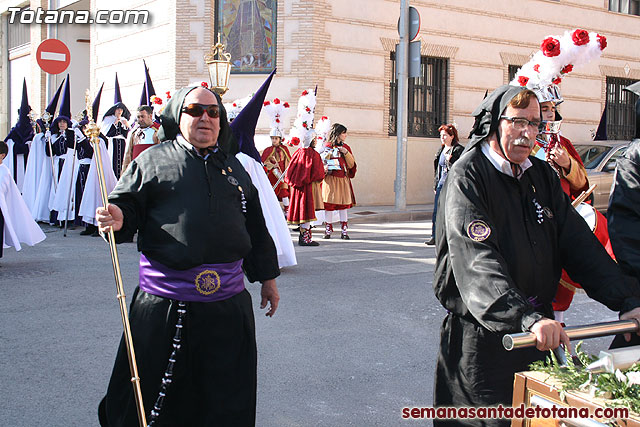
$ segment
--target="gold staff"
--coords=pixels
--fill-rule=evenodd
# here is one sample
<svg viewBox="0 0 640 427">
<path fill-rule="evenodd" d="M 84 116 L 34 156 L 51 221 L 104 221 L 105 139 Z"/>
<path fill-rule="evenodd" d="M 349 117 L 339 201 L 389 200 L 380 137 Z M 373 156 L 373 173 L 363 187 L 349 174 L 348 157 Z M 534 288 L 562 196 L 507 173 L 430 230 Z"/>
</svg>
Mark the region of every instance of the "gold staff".
<svg viewBox="0 0 640 427">
<path fill-rule="evenodd" d="M 54 157 L 50 134 L 48 137 L 46 132 L 49 131 L 50 127 L 49 125 L 52 118 L 52 116 L 49 112 L 45 110 L 41 116 L 45 124 L 45 131 L 44 135 L 47 141 L 48 146 L 49 150 L 52 170 L 52 178 L 54 186 L 54 190 L 57 191 L 57 182 L 55 174 L 54 161 Z"/>
<path fill-rule="evenodd" d="M 108 238 L 117 291 L 117 298 L 119 302 L 124 331 L 124 335 L 129 363 L 131 376 L 131 380 L 134 391 L 139 422 L 141 427 L 147 426 L 139 376 L 136 361 L 128 314 L 118 255 L 113 228 L 111 226 L 108 233 Z M 108 196 L 106 187 L 99 141 L 100 129 L 93 120 L 92 107 L 89 96 L 89 92 L 87 89 L 86 98 L 87 114 L 89 121 L 85 129 L 86 135 L 91 138 L 91 142 L 94 146 L 94 151 L 100 187 L 102 201 L 105 208 L 108 206 Z"/>
<path fill-rule="evenodd" d="M 36 131 L 36 121 L 38 118 L 37 114 L 33 109 L 28 115 L 30 122 L 31 125 L 35 135 Z"/>
</svg>

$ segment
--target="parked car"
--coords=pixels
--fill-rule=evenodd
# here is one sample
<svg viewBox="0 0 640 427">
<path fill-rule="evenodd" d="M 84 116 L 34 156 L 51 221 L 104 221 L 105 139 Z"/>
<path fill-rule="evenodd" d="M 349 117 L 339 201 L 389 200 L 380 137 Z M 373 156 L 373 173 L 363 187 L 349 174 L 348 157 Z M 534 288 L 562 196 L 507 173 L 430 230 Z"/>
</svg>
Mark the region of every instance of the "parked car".
<svg viewBox="0 0 640 427">
<path fill-rule="evenodd" d="M 613 182 L 613 177 L 616 166 L 617 159 L 625 153 L 629 145 L 630 141 L 608 141 L 601 141 L 579 142 L 573 144 L 581 158 L 586 169 L 589 182 L 589 185 L 598 184 L 593 193 L 593 204 L 600 212 L 605 213 L 608 207 L 609 197 Z"/>
</svg>

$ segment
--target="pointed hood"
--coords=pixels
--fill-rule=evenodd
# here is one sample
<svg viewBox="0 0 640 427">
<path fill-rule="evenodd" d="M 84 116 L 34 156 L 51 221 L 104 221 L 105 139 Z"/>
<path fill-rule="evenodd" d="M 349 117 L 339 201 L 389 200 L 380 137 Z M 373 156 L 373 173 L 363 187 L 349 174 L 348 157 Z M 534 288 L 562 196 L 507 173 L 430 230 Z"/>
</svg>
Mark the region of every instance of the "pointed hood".
<svg viewBox="0 0 640 427">
<path fill-rule="evenodd" d="M 640 81 L 637 82 L 623 89 L 638 95 L 636 102 L 635 107 L 635 128 L 634 139 L 640 139 Z"/>
<path fill-rule="evenodd" d="M 122 116 L 129 120 L 131 116 L 130 112 L 126 106 L 122 101 L 121 93 L 120 88 L 118 81 L 117 72 L 115 77 L 114 92 L 114 105 L 107 111 L 103 117 L 103 121 L 107 117 L 115 115 L 115 110 L 120 107 L 123 111 Z"/>
<path fill-rule="evenodd" d="M 605 107 L 602 114 L 601 119 L 594 138 L 594 141 L 600 141 L 607 140 L 607 106 L 605 103 Z"/>
<path fill-rule="evenodd" d="M 45 111 L 49 113 L 51 117 L 49 124 L 54 117 L 55 113 L 58 103 L 65 81 L 64 79 L 60 84 L 58 88 L 53 97 L 45 109 Z M 47 125 L 41 117 L 36 121 L 39 126 L 41 131 L 44 132 Z"/>
<path fill-rule="evenodd" d="M 118 80 L 117 71 L 115 75 L 114 94 L 114 105 L 120 103 L 122 103 L 122 98 L 119 84 Z"/>
<path fill-rule="evenodd" d="M 71 111 L 70 100 L 71 96 L 70 91 L 70 77 L 67 73 L 64 89 L 62 93 L 62 97 L 59 111 L 58 115 L 54 120 L 52 124 L 51 129 L 52 135 L 59 132 L 58 124 L 60 120 L 66 120 L 70 129 L 72 124 L 71 117 Z"/>
<path fill-rule="evenodd" d="M 155 95 L 156 95 L 156 93 L 149 73 L 149 69 L 146 65 L 146 63 L 143 59 L 143 62 L 145 70 L 145 82 L 147 105 L 151 105 L 151 97 Z"/>
<path fill-rule="evenodd" d="M 276 72 L 275 68 L 266 80 L 230 125 L 234 137 L 238 145 L 238 152 L 243 152 L 257 161 L 261 162 L 260 154 L 256 148 L 254 139 L 256 126 L 262 109 L 265 98 L 271 82 Z M 232 152 L 232 155 L 237 154 Z"/>
<path fill-rule="evenodd" d="M 16 125 L 11 130 L 5 139 L 5 141 L 12 139 L 16 145 L 16 149 L 19 145 L 23 145 L 29 140 L 33 139 L 34 134 L 29 115 L 31 108 L 28 102 L 28 94 L 26 84 L 26 78 L 23 81 L 23 87 L 21 104 L 18 119 Z M 16 154 L 24 154 L 24 152 L 20 152 L 16 150 Z"/>
<path fill-rule="evenodd" d="M 176 136 L 180 133 L 179 124 L 185 98 L 192 90 L 203 87 L 198 85 L 185 87 L 180 89 L 173 94 L 167 103 L 160 116 L 161 126 L 157 133 L 158 138 L 160 142 L 164 141 L 175 140 Z M 224 152 L 229 153 L 231 152 L 236 153 L 238 149 L 232 150 L 230 146 L 232 142 L 231 130 L 227 118 L 227 114 L 221 99 L 219 95 L 212 91 L 215 96 L 219 106 L 220 112 L 220 130 L 218 138 L 218 145 Z"/>
<path fill-rule="evenodd" d="M 99 107 L 100 105 L 101 96 L 104 85 L 104 83 L 102 83 L 101 87 L 98 92 L 96 96 L 92 105 L 92 115 L 93 121 L 97 123 Z"/>
<path fill-rule="evenodd" d="M 142 92 L 140 97 L 139 106 L 148 105 L 150 105 L 148 103 L 149 101 L 147 95 L 147 89 L 146 82 L 144 82 L 143 85 Z"/>
</svg>

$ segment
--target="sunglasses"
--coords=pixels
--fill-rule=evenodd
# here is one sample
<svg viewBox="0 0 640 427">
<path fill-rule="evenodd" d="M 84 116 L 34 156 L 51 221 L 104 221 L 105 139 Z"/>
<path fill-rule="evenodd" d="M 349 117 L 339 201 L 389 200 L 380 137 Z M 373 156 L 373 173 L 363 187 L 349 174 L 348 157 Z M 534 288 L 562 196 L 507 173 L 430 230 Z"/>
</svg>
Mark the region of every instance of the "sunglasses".
<svg viewBox="0 0 640 427">
<path fill-rule="evenodd" d="M 220 115 L 220 110 L 218 105 L 211 105 L 195 103 L 186 105 L 182 108 L 182 112 L 183 112 L 193 117 L 201 117 L 205 111 L 210 118 L 218 118 Z"/>
</svg>

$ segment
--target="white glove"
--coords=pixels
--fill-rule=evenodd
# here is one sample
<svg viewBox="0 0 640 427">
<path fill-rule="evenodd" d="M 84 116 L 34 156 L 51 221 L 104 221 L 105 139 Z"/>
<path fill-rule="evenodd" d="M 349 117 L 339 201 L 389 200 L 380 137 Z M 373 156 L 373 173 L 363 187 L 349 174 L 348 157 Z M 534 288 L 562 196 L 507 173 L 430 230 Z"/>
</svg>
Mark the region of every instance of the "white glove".
<svg viewBox="0 0 640 427">
<path fill-rule="evenodd" d="M 49 139 L 51 138 L 51 134 L 50 130 L 46 130 L 45 135 L 46 138 Z"/>
</svg>

